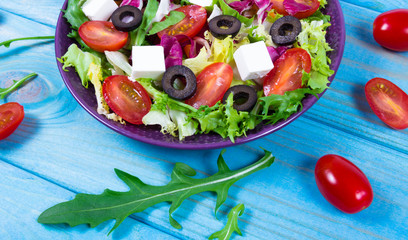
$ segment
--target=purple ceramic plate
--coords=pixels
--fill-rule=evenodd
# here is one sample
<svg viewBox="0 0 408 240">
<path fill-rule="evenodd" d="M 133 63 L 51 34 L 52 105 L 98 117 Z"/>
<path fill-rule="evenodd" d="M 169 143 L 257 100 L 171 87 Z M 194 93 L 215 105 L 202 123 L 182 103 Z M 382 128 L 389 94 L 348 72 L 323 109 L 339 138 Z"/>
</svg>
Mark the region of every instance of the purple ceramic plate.
<svg viewBox="0 0 408 240">
<path fill-rule="evenodd" d="M 150 144 L 171 148 L 184 149 L 206 149 L 221 148 L 246 143 L 265 136 L 278 130 L 289 124 L 310 108 L 318 100 L 315 96 L 309 95 L 303 101 L 303 110 L 292 115 L 285 121 L 281 121 L 273 125 L 258 125 L 255 129 L 248 132 L 246 137 L 238 137 L 233 144 L 228 138 L 224 139 L 216 134 L 205 134 L 192 136 L 187 138 L 181 142 L 176 138 L 169 135 L 163 135 L 160 131 L 160 127 L 156 126 L 133 125 L 129 124 L 125 125 L 109 120 L 96 112 L 97 104 L 92 85 L 86 90 L 82 85 L 79 77 L 73 68 L 69 68 L 68 72 L 62 70 L 61 62 L 57 62 L 63 81 L 73 96 L 85 110 L 100 122 L 119 133 L 136 140 Z M 338 0 L 330 0 L 324 12 L 332 17 L 332 26 L 328 27 L 327 40 L 334 50 L 328 54 L 332 60 L 331 67 L 336 73 L 342 58 L 345 42 L 345 28 L 343 14 Z M 71 30 L 69 24 L 63 16 L 62 12 L 59 17 L 56 29 L 55 44 L 56 57 L 59 58 L 64 55 L 68 48 L 74 41 L 66 36 Z M 66 10 L 67 0 L 66 0 L 62 8 Z M 330 83 L 332 82 L 335 74 L 329 78 Z"/>
</svg>

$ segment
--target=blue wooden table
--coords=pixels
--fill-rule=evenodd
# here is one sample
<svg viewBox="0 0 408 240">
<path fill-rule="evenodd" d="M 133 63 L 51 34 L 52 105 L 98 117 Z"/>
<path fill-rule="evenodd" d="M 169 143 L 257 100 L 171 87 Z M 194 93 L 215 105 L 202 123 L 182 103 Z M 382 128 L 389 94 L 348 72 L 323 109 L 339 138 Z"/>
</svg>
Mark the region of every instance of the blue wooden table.
<svg viewBox="0 0 408 240">
<path fill-rule="evenodd" d="M 261 156 L 263 147 L 273 152 L 277 159 L 272 166 L 239 181 L 230 188 L 229 196 L 219 213 L 218 220 L 214 217 L 215 195 L 210 193 L 199 194 L 187 199 L 173 215 L 183 227 L 182 231 L 175 229 L 168 222 L 168 204 L 163 203 L 131 216 L 111 235 L 106 236 L 115 221 L 108 221 L 93 229 L 83 225 L 71 228 L 66 225 L 42 225 L 35 221 L 42 211 L 58 203 L 72 199 L 78 192 L 99 194 L 106 188 L 127 192 L 127 188 L 117 177 L 112 169 L 117 168 L 139 177 L 148 184 L 163 185 L 169 181 L 171 170 L 176 162 L 184 162 L 198 171 L 198 178 L 212 175 L 217 171 L 216 162 L 220 150 L 187 151 L 162 148 L 145 144 L 120 135 L 100 123 L 87 113 L 74 99 L 64 85 L 57 68 L 53 41 L 12 43 L 11 48 L 0 48 L 0 87 L 8 86 L 13 79 L 18 79 L 34 71 L 39 75 L 0 103 L 16 101 L 24 105 L 26 117 L 16 132 L 5 140 L 0 141 L 0 239 L 204 239 L 225 226 L 227 212 L 238 203 L 245 203 L 246 209 L 239 221 L 243 236 L 234 235 L 235 239 L 408 239 L 408 131 L 391 130 L 375 116 L 368 105 L 364 95 L 364 85 L 370 79 L 376 77 L 388 78 L 408 93 L 408 53 L 397 53 L 386 50 L 377 45 L 372 36 L 372 24 L 376 16 L 385 11 L 397 8 L 408 8 L 407 0 L 341 0 L 346 24 L 347 39 L 342 63 L 331 87 L 319 101 L 305 114 L 278 132 L 250 143 L 228 148 L 224 156 L 231 169 L 236 169 L 250 164 Z M 329 153 L 338 154 L 349 159 L 365 172 L 374 189 L 374 201 L 368 209 L 353 215 L 342 213 L 326 201 L 319 192 L 314 180 L 314 167 L 319 157 Z M 54 34 L 57 18 L 64 0 L 4 1 L 0 2 L 0 41 L 22 37 Z"/>
</svg>

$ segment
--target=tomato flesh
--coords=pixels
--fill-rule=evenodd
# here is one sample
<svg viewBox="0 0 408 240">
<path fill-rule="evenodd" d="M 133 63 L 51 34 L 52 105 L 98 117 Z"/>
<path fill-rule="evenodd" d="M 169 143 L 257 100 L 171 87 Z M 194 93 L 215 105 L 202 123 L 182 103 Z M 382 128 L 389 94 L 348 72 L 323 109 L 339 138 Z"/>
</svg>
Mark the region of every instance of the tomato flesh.
<svg viewBox="0 0 408 240">
<path fill-rule="evenodd" d="M 376 42 L 382 46 L 391 50 L 398 51 L 408 51 L 408 9 L 396 9 L 381 14 L 374 20 L 373 27 L 373 35 Z"/>
<path fill-rule="evenodd" d="M 299 48 L 293 48 L 288 50 L 276 60 L 274 64 L 274 68 L 264 77 L 264 81 L 263 86 L 265 97 L 274 94 L 283 95 L 287 91 L 291 91 L 302 87 L 302 82 L 303 70 L 308 73 L 311 71 L 311 59 L 309 55 L 306 50 Z"/>
<path fill-rule="evenodd" d="M 127 42 L 128 38 L 128 33 L 117 30 L 114 26 L 112 22 L 102 21 L 88 21 L 79 26 L 78 32 L 81 38 L 85 44 L 94 50 L 99 52 L 110 51 L 116 51 L 124 47 Z"/>
<path fill-rule="evenodd" d="M 183 34 L 189 37 L 193 37 L 198 34 L 205 24 L 207 20 L 207 14 L 206 9 L 200 6 L 196 5 L 187 5 L 182 7 L 175 9 L 175 11 L 183 12 L 185 14 L 185 18 L 178 23 L 167 28 L 157 33 L 160 38 L 165 34 L 172 36 Z M 165 19 L 164 17 L 162 21 Z"/>
<path fill-rule="evenodd" d="M 391 82 L 385 79 L 381 78 L 374 78 L 367 82 L 365 86 L 365 94 L 368 102 L 370 106 L 376 115 L 385 123 L 389 126 L 395 129 L 403 129 L 408 128 L 408 95 L 397 86 Z"/>
<path fill-rule="evenodd" d="M 142 124 L 142 118 L 150 111 L 151 105 L 151 101 L 149 96 L 145 89 L 138 82 L 134 82 L 130 80 L 127 76 L 118 75 L 114 75 L 105 79 L 103 86 L 103 95 L 105 100 L 110 108 L 117 114 L 125 120 L 133 124 Z"/>
<path fill-rule="evenodd" d="M 23 106 L 15 102 L 11 102 L 0 105 L 0 140 L 4 139 L 11 135 L 17 128 L 20 125 L 24 118 L 24 110 Z"/>
<path fill-rule="evenodd" d="M 222 99 L 225 93 L 230 86 L 233 78 L 233 71 L 230 65 L 222 62 L 217 62 L 205 67 L 197 77 L 197 90 L 195 94 L 184 102 L 198 109 L 200 106 L 205 105 L 211 106 L 215 105 L 218 101 Z"/>
<path fill-rule="evenodd" d="M 351 162 L 343 157 L 333 154 L 329 154 L 320 158 L 317 163 L 315 169 L 315 177 L 316 183 L 321 193 L 330 203 L 343 212 L 352 214 L 367 208 L 373 200 L 373 191 L 368 179 L 360 169 Z"/>
<path fill-rule="evenodd" d="M 273 3 L 272 8 L 278 13 L 283 15 L 292 15 L 288 13 L 289 11 L 285 7 L 286 4 L 288 4 L 286 1 L 293 3 L 290 5 L 298 4 L 300 7 L 308 9 L 306 10 L 298 11 L 294 14 L 291 16 L 293 16 L 299 19 L 306 18 L 314 14 L 318 9 L 321 3 L 317 0 L 289 0 L 291 1 L 285 0 L 269 0 Z"/>
</svg>

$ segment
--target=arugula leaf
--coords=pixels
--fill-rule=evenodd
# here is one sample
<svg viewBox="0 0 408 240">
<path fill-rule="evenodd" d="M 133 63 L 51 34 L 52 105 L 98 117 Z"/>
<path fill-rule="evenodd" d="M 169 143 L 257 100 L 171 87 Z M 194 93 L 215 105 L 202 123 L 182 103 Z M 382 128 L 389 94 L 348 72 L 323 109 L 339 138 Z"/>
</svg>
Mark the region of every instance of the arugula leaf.
<svg viewBox="0 0 408 240">
<path fill-rule="evenodd" d="M 0 42 L 0 46 L 5 46 L 6 48 L 10 47 L 10 45 L 12 42 L 24 40 L 29 40 L 46 39 L 55 39 L 55 36 L 38 36 L 36 37 L 29 37 L 21 38 L 11 39 L 6 41 Z"/>
<path fill-rule="evenodd" d="M 147 35 L 152 35 L 157 33 L 165 29 L 170 26 L 174 25 L 178 23 L 185 18 L 185 14 L 183 12 L 175 11 L 171 11 L 169 16 L 166 16 L 166 18 L 164 21 L 160 22 L 156 22 L 152 24 L 152 27 Z"/>
<path fill-rule="evenodd" d="M 141 46 L 145 41 L 145 35 L 146 37 L 148 27 L 151 25 L 159 6 L 159 2 L 156 0 L 149 0 L 144 11 L 141 25 L 136 29 L 130 32 L 129 33 L 130 42 L 129 46 Z"/>
<path fill-rule="evenodd" d="M 233 208 L 231 210 L 228 214 L 228 218 L 226 226 L 221 230 L 212 234 L 208 239 L 212 239 L 216 238 L 222 240 L 229 240 L 233 232 L 237 232 L 239 235 L 243 235 L 242 234 L 238 226 L 238 216 L 240 216 L 244 213 L 245 207 L 243 203 L 239 204 Z"/>
<path fill-rule="evenodd" d="M 33 73 L 29 74 L 23 78 L 19 80 L 13 80 L 13 84 L 10 87 L 6 88 L 0 88 L 0 99 L 3 99 L 6 95 L 10 93 L 16 89 L 20 86 L 27 80 L 33 77 L 37 76 L 37 74 L 36 73 Z"/>
<path fill-rule="evenodd" d="M 73 28 L 77 30 L 84 22 L 89 21 L 90 20 L 86 17 L 81 8 L 86 1 L 87 0 L 69 0 L 68 3 L 67 8 L 64 12 L 64 16 L 71 25 L 72 27 Z"/>
<path fill-rule="evenodd" d="M 224 15 L 230 15 L 236 17 L 242 23 L 246 25 L 246 26 L 250 26 L 252 23 L 254 19 L 254 17 L 249 19 L 239 14 L 239 12 L 232 8 L 223 0 L 219 0 L 218 2 L 222 11 Z"/>
<path fill-rule="evenodd" d="M 86 194 L 80 193 L 72 200 L 58 204 L 44 211 L 37 220 L 39 223 L 50 224 L 66 223 L 72 226 L 88 223 L 91 227 L 95 227 L 103 222 L 112 219 L 116 220 L 114 227 L 110 230 L 109 234 L 115 229 L 131 214 L 141 212 L 154 205 L 163 202 L 170 202 L 169 217 L 170 224 L 179 230 L 182 226 L 172 217 L 172 213 L 180 206 L 185 199 L 195 194 L 209 191 L 217 193 L 217 197 L 215 213 L 227 198 L 229 188 L 237 181 L 253 173 L 270 166 L 274 162 L 274 158 L 269 151 L 264 150 L 265 155 L 253 164 L 238 170 L 230 170 L 223 159 L 222 155 L 225 151 L 225 149 L 220 152 L 217 163 L 219 171 L 215 174 L 209 177 L 201 179 L 191 178 L 196 174 L 195 170 L 186 164 L 182 163 L 176 163 L 171 176 L 171 180 L 167 185 L 161 186 L 154 186 L 146 184 L 136 177 L 115 168 L 116 175 L 129 186 L 130 190 L 127 192 L 119 192 L 106 189 L 101 195 Z"/>
</svg>

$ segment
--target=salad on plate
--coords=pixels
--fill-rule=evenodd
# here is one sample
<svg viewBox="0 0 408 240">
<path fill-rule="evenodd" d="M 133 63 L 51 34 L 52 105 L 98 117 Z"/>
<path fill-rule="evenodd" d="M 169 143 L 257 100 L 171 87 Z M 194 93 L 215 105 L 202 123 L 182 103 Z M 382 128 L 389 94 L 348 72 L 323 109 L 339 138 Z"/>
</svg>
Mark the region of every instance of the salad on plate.
<svg viewBox="0 0 408 240">
<path fill-rule="evenodd" d="M 331 49 L 325 38 L 326 30 L 330 25 L 330 17 L 320 12 L 327 4 L 326 0 L 245 0 L 241 1 L 225 0 L 150 0 L 146 1 L 138 0 L 68 0 L 64 16 L 73 29 L 67 36 L 76 40 L 59 60 L 63 65 L 63 69 L 74 67 L 85 88 L 93 85 L 98 105 L 97 112 L 109 119 L 125 124 L 160 125 L 161 132 L 176 137 L 181 141 L 185 138 L 197 134 L 215 133 L 234 142 L 237 137 L 243 136 L 260 124 L 274 124 L 291 116 L 302 108 L 302 101 L 308 94 L 317 96 L 328 88 L 328 78 L 335 72 L 328 67 L 331 61 L 327 54 Z"/>
</svg>

